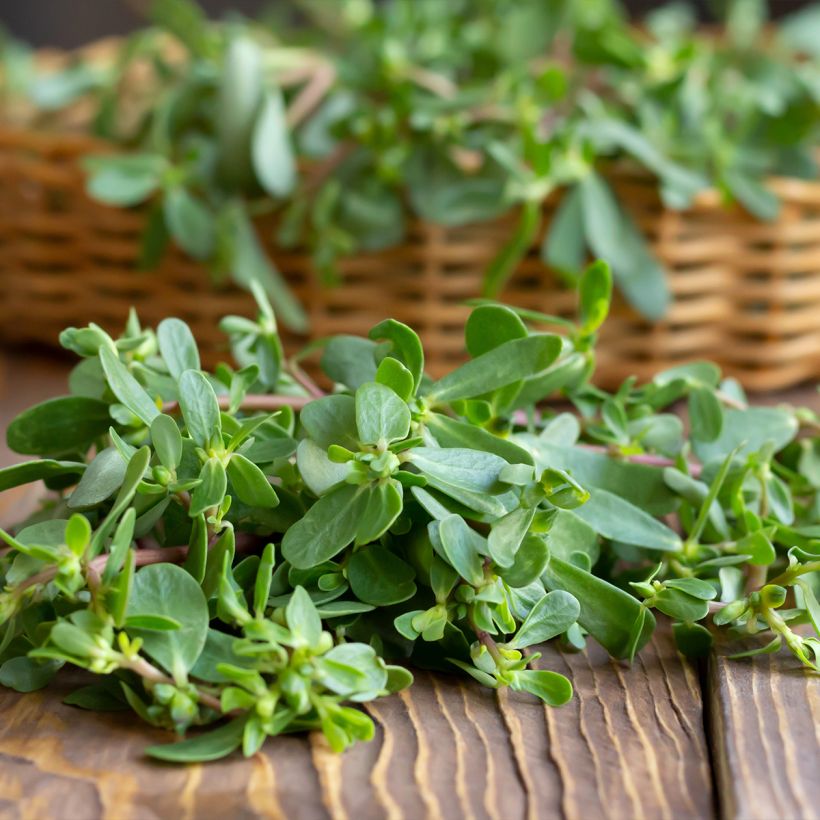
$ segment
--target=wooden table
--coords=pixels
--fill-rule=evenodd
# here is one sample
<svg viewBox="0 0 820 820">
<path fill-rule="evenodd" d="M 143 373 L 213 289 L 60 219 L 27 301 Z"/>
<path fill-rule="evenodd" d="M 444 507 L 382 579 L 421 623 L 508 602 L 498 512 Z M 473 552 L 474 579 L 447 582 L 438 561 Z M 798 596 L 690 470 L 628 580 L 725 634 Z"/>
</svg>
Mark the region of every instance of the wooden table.
<svg viewBox="0 0 820 820">
<path fill-rule="evenodd" d="M 520 693 L 490 691 L 459 678 L 418 673 L 413 689 L 367 706 L 377 725 L 377 738 L 336 757 L 319 737 L 285 737 L 269 741 L 250 761 L 236 756 L 219 763 L 178 768 L 149 761 L 140 754 L 145 745 L 169 738 L 126 713 L 85 713 L 60 703 L 76 684 L 77 672 L 63 675 L 45 691 L 27 695 L 0 690 L 0 818 L 69 819 L 104 818 L 326 818 L 555 818 L 738 818 L 802 820 L 820 817 L 820 706 L 817 681 L 786 654 L 732 662 L 717 654 L 700 668 L 680 658 L 664 626 L 630 667 L 609 659 L 596 645 L 583 654 L 563 653 L 549 645 L 540 664 L 570 676 L 577 694 L 568 705 L 553 710 Z M 0 356 L 0 427 L 27 405 L 64 391 L 66 365 L 29 355 Z M 0 495 L 0 519 L 11 521 L 33 500 L 31 491 Z M 15 458 L 0 443 L 0 465 Z"/>
</svg>

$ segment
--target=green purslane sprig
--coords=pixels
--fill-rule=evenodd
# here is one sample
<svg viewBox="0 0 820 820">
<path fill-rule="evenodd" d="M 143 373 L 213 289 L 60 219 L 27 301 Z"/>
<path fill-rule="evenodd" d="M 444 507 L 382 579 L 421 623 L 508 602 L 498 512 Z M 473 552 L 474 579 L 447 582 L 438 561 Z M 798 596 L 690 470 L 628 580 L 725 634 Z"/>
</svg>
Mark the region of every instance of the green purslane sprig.
<svg viewBox="0 0 820 820">
<path fill-rule="evenodd" d="M 612 161 L 636 165 L 652 176 L 665 206 L 684 209 L 708 186 L 763 220 L 776 218 L 780 201 L 765 185 L 768 176 L 815 177 L 818 134 L 818 7 L 813 5 L 771 27 L 762 0 L 728 0 L 721 32 L 698 30 L 693 13 L 677 2 L 653 11 L 640 29 L 631 24 L 615 0 L 450 0 L 443 2 L 349 0 L 327 3 L 293 0 L 302 14 L 296 27 L 286 14 L 256 22 L 234 18 L 223 24 L 210 22 L 192 0 L 156 0 L 148 6 L 153 26 L 130 37 L 111 66 L 74 62 L 63 71 L 37 76 L 25 49 L 7 38 L 0 43 L 8 99 L 28 94 L 46 128 L 54 111 L 82 98 L 97 102 L 93 130 L 125 151 L 87 159 L 88 192 L 100 202 L 127 208 L 145 203 L 148 213 L 140 261 L 151 268 L 171 240 L 219 277 L 232 276 L 243 287 L 256 280 L 265 287 L 285 325 L 304 331 L 307 317 L 284 283 L 253 224 L 258 215 L 276 215 L 275 246 L 305 248 L 325 282 L 338 279 L 338 259 L 358 251 L 376 251 L 402 242 L 413 219 L 449 226 L 473 224 L 511 213 L 515 227 L 485 272 L 485 297 L 495 295 L 542 233 L 541 258 L 575 283 L 589 255 L 606 259 L 625 298 L 651 320 L 663 316 L 670 299 L 662 267 L 608 176 Z M 560 193 L 559 205 L 545 232 L 542 203 Z"/>
<path fill-rule="evenodd" d="M 237 365 L 203 371 L 192 332 L 177 318 L 145 330 L 134 315 L 118 340 L 95 325 L 63 332 L 62 344 L 82 357 L 69 379 L 71 393 L 27 409 L 7 428 L 8 445 L 37 459 L 0 470 L 0 491 L 42 479 L 54 494 L 12 533 L 0 530 L 0 682 L 25 692 L 42 687 L 67 663 L 99 676 L 66 701 L 90 709 L 132 709 L 149 723 L 177 731 L 209 726 L 174 744 L 150 747 L 151 756 L 177 761 L 212 760 L 239 748 L 252 755 L 269 735 L 318 728 L 337 751 L 374 733 L 371 719 L 354 706 L 411 684 L 405 665 L 465 673 L 487 686 L 527 691 L 556 707 L 572 697 L 570 681 L 538 666 L 537 646 L 555 638 L 571 651 L 593 638 L 615 657 L 632 659 L 651 636 L 658 613 L 672 619 L 679 649 L 692 657 L 709 652 L 716 629 L 747 639 L 739 654 L 772 651 L 784 643 L 806 667 L 820 666 L 818 583 L 820 572 L 820 419 L 808 409 L 749 406 L 739 386 L 705 361 L 668 370 L 642 386 L 629 379 L 614 395 L 593 386 L 594 340 L 610 304 L 611 276 L 605 264 L 595 262 L 580 279 L 578 322 L 561 321 L 562 335 L 543 331 L 555 318 L 484 301 L 473 308 L 464 330 L 469 361 L 435 381 L 425 373 L 423 345 L 410 327 L 390 319 L 375 326 L 367 339 L 341 335 L 325 342 L 320 365 L 332 389 L 327 393 L 281 352 L 273 311 L 258 287 L 259 319 L 224 319 Z M 667 408 L 688 401 L 690 430 Z M 576 410 L 552 410 L 544 401 L 557 393 Z"/>
</svg>

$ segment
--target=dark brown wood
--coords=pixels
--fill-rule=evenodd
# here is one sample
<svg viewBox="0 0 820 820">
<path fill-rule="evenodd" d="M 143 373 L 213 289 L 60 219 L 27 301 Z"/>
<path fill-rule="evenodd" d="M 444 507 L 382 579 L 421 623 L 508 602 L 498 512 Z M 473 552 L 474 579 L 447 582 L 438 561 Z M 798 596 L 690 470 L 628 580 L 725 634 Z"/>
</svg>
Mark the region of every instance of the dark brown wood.
<svg viewBox="0 0 820 820">
<path fill-rule="evenodd" d="M 172 817 L 395 818 L 577 818 L 708 818 L 713 811 L 699 688 L 694 671 L 677 656 L 666 631 L 652 642 L 632 669 L 620 667 L 595 648 L 585 655 L 565 655 L 547 647 L 545 666 L 570 675 L 576 688 L 576 699 L 560 709 L 549 709 L 524 694 L 494 692 L 455 677 L 418 672 L 413 689 L 367 706 L 377 725 L 376 738 L 337 757 L 319 737 L 284 737 L 269 741 L 255 757 L 246 761 L 238 756 L 206 766 L 173 767 L 148 761 L 141 753 L 147 744 L 171 740 L 169 734 L 146 726 L 130 713 L 85 713 L 60 703 L 82 679 L 77 673 L 62 674 L 44 691 L 22 695 L 2 689 L 0 696 L 0 816 L 65 818 L 128 817 Z"/>
<path fill-rule="evenodd" d="M 820 818 L 820 695 L 818 676 L 805 668 L 786 650 L 776 654 L 743 659 L 730 659 L 720 652 L 714 654 L 709 663 L 708 692 L 709 731 L 721 816 L 733 820 L 764 820 L 768 818 L 793 818 L 801 820 Z"/>
</svg>

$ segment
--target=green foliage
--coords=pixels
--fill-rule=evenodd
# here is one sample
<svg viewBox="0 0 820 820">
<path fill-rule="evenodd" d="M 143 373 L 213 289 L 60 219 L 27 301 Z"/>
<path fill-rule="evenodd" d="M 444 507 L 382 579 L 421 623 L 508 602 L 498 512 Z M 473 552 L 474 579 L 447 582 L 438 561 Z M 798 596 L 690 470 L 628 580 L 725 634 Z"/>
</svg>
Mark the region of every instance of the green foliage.
<svg viewBox="0 0 820 820">
<path fill-rule="evenodd" d="M 616 1 L 502 0 L 292 2 L 298 14 L 282 10 L 261 20 L 209 21 L 193 0 L 154 0 L 146 9 L 151 26 L 128 37 L 113 64 L 101 66 L 73 60 L 64 70 L 37 75 L 25 47 L 7 38 L 2 47 L 11 70 L 8 92 L 27 96 L 44 116 L 81 99 L 90 104 L 95 131 L 123 150 L 87 159 L 87 189 L 98 200 L 120 208 L 148 204 L 142 257 L 146 265 L 156 264 L 171 239 L 219 279 L 229 276 L 246 288 L 254 281 L 267 291 L 285 324 L 303 331 L 308 320 L 257 237 L 253 217 L 273 213 L 277 219 L 276 248 L 306 247 L 322 282 L 338 280 L 340 259 L 354 252 L 383 249 L 404 240 L 414 219 L 455 227 L 509 214 L 509 234 L 485 272 L 484 296 L 495 296 L 542 233 L 541 258 L 570 281 L 577 281 L 589 253 L 606 259 L 625 298 L 652 320 L 663 316 L 670 299 L 662 267 L 607 176 L 614 162 L 636 165 L 649 175 L 666 207 L 685 208 L 708 186 L 763 221 L 777 217 L 780 201 L 765 181 L 771 176 L 812 177 L 818 172 L 813 152 L 818 136 L 818 13 L 811 8 L 766 26 L 766 2 L 725 3 L 722 31 L 700 31 L 676 2 L 655 10 L 638 26 L 629 21 Z M 542 203 L 560 194 L 558 210 L 544 232 Z M 591 331 L 601 319 L 591 301 L 581 324 Z M 421 371 L 397 353 L 416 379 Z M 136 84 L 140 94 L 123 93 Z"/>
<path fill-rule="evenodd" d="M 568 679 L 537 666 L 539 645 L 556 638 L 575 650 L 596 639 L 613 656 L 631 660 L 652 635 L 657 616 L 671 618 L 680 651 L 695 658 L 709 652 L 712 640 L 706 619 L 731 634 L 765 636 L 748 652 L 773 651 L 784 643 L 804 665 L 818 669 L 820 613 L 819 418 L 806 408 L 749 408 L 733 384 L 708 362 L 680 366 L 641 386 L 630 380 L 611 396 L 590 383 L 596 331 L 608 312 L 611 284 L 608 267 L 597 262 L 581 276 L 578 323 L 565 321 L 563 337 L 533 330 L 544 317 L 484 301 L 467 320 L 464 339 L 471 360 L 435 383 L 424 375 L 422 344 L 410 327 L 383 321 L 366 340 L 340 336 L 326 346 L 321 363 L 334 392 L 324 396 L 284 359 L 272 309 L 257 288 L 260 314 L 256 322 L 232 316 L 224 321 L 239 369 L 223 364 L 205 373 L 190 330 L 178 319 L 165 320 L 156 333 L 133 320 L 117 341 L 95 326 L 65 331 L 62 342 L 95 368 L 94 394 L 58 398 L 25 411 L 8 428 L 9 445 L 38 459 L 0 472 L 0 488 L 44 479 L 57 496 L 11 534 L 0 530 L 0 683 L 28 692 L 46 685 L 65 663 L 91 670 L 102 681 L 72 694 L 66 702 L 92 709 L 132 709 L 145 721 L 189 736 L 148 750 L 157 759 L 180 762 L 213 760 L 238 750 L 252 756 L 267 737 L 299 730 L 321 730 L 335 751 L 374 735 L 372 720 L 355 707 L 413 682 L 403 664 L 460 670 L 489 687 L 512 687 L 557 707 L 573 695 Z M 666 410 L 681 399 L 691 408 L 691 434 Z M 554 413 L 545 401 L 557 390 L 579 411 Z M 561 370 L 580 359 L 582 372 Z M 71 379 L 82 394 L 90 381 Z M 806 623 L 816 634 L 794 631 Z"/>
</svg>

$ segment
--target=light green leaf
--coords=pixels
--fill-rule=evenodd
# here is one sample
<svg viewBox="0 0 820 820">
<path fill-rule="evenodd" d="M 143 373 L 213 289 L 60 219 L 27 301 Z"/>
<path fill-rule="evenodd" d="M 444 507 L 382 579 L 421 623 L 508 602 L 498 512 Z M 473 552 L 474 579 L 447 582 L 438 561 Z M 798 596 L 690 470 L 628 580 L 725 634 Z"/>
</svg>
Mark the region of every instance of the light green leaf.
<svg viewBox="0 0 820 820">
<path fill-rule="evenodd" d="M 408 461 L 416 466 L 424 475 L 457 488 L 476 493 L 502 493 L 506 488 L 499 483 L 499 473 L 508 463 L 495 454 L 464 448 L 450 448 L 418 447 L 408 451 Z"/>
<path fill-rule="evenodd" d="M 669 551 L 679 551 L 682 546 L 681 540 L 676 533 L 644 511 L 618 496 L 605 490 L 595 489 L 588 502 L 575 510 L 575 514 L 606 538 L 654 550 Z"/>
<path fill-rule="evenodd" d="M 0 469 L 0 491 L 41 480 L 45 480 L 62 476 L 81 476 L 86 469 L 86 465 L 80 462 L 60 461 L 49 459 L 43 459 L 24 462 Z"/>
<path fill-rule="evenodd" d="M 535 514 L 535 509 L 520 508 L 506 515 L 494 523 L 488 537 L 488 547 L 490 555 L 495 563 L 502 567 L 509 567 L 513 565 L 516 553 L 529 529 Z"/>
<path fill-rule="evenodd" d="M 603 260 L 598 260 L 590 265 L 584 272 L 580 281 L 579 296 L 581 324 L 584 332 L 588 334 L 597 330 L 604 322 L 609 312 L 612 290 L 612 278 L 609 266 Z"/>
<path fill-rule="evenodd" d="M 215 225 L 213 216 L 206 206 L 186 189 L 180 186 L 174 186 L 166 191 L 163 202 L 164 216 L 170 234 L 178 245 L 193 258 L 203 260 L 211 256 L 214 248 Z"/>
<path fill-rule="evenodd" d="M 542 577 L 547 589 L 562 589 L 573 595 L 579 602 L 581 611 L 577 621 L 615 657 L 628 657 L 643 646 L 650 638 L 655 626 L 655 620 L 651 613 L 630 594 L 552 555 Z M 640 620 L 640 629 L 635 633 L 633 627 Z"/>
<path fill-rule="evenodd" d="M 146 425 L 150 425 L 153 420 L 160 412 L 157 406 L 151 399 L 145 390 L 120 360 L 117 354 L 105 345 L 100 347 L 99 356 L 108 384 L 114 394 L 121 403 Z"/>
<path fill-rule="evenodd" d="M 120 488 L 128 465 L 116 448 L 108 447 L 100 452 L 89 464 L 79 483 L 69 498 L 67 504 L 70 509 L 87 509 L 103 502 Z"/>
<path fill-rule="evenodd" d="M 142 203 L 158 190 L 167 162 L 163 157 L 151 154 L 130 154 L 119 156 L 111 156 L 87 157 L 83 163 L 88 174 L 87 191 L 92 198 L 104 203 L 121 207 L 128 207 Z"/>
<path fill-rule="evenodd" d="M 536 603 L 512 640 L 505 645 L 512 649 L 521 649 L 547 641 L 565 632 L 577 621 L 580 614 L 580 605 L 574 596 L 562 590 L 555 590 L 548 593 Z"/>
<path fill-rule="evenodd" d="M 573 690 L 570 681 L 561 674 L 547 670 L 539 670 L 525 669 L 515 673 L 512 684 L 512 688 L 526 691 L 538 697 L 547 704 L 554 707 L 562 705 L 572 698 Z"/>
<path fill-rule="evenodd" d="M 729 452 L 739 447 L 738 454 L 741 458 L 759 450 L 768 441 L 774 446 L 774 452 L 778 452 L 796 436 L 798 425 L 793 413 L 785 409 L 765 407 L 755 407 L 744 410 L 729 409 L 724 412 L 724 423 L 720 434 L 716 440 L 708 442 L 694 441 L 695 454 L 702 462 L 706 463 L 724 458 Z"/>
<path fill-rule="evenodd" d="M 300 414 L 300 421 L 309 437 L 324 449 L 336 444 L 358 451 L 358 443 L 352 432 L 356 427 L 356 409 L 354 397 L 345 395 L 333 395 L 317 399 L 307 404 Z"/>
<path fill-rule="evenodd" d="M 710 442 L 715 440 L 720 434 L 723 426 L 723 407 L 713 391 L 707 387 L 698 386 L 693 388 L 690 393 L 688 404 L 692 440 Z"/>
<path fill-rule="evenodd" d="M 677 497 L 664 483 L 663 470 L 655 467 L 616 460 L 604 454 L 593 452 L 577 447 L 560 446 L 547 439 L 526 435 L 520 435 L 514 439 L 534 453 L 538 469 L 555 468 L 565 470 L 580 484 L 588 489 L 599 488 L 618 495 L 650 514 L 660 516 L 673 511 L 678 503 Z"/>
<path fill-rule="evenodd" d="M 527 338 L 528 330 L 519 316 L 511 309 L 503 305 L 485 304 L 474 308 L 467 320 L 465 327 L 465 334 L 466 346 L 470 356 L 474 358 L 490 351 L 504 343 L 516 339 Z"/>
<path fill-rule="evenodd" d="M 183 446 L 182 436 L 175 420 L 168 415 L 160 414 L 152 421 L 150 429 L 152 445 L 162 465 L 172 471 L 178 467 L 182 458 Z"/>
<path fill-rule="evenodd" d="M 310 438 L 305 438 L 299 444 L 297 450 L 296 461 L 301 478 L 309 489 L 317 496 L 322 496 L 330 490 L 343 482 L 350 472 L 350 467 L 348 463 L 335 463 L 328 458 L 326 450 L 317 444 Z"/>
<path fill-rule="evenodd" d="M 283 198 L 290 194 L 297 182 L 297 170 L 289 135 L 283 98 L 280 89 L 269 87 L 253 130 L 252 143 L 252 154 L 254 171 L 262 187 L 275 198 Z"/>
<path fill-rule="evenodd" d="M 217 458 L 209 458 L 203 466 L 199 474 L 200 483 L 193 491 L 188 515 L 194 517 L 220 505 L 224 498 L 227 488 L 227 475 L 221 461 Z"/>
<path fill-rule="evenodd" d="M 176 318 L 166 318 L 157 326 L 157 336 L 160 352 L 172 377 L 178 380 L 185 370 L 199 370 L 201 365 L 197 345 L 189 326 L 181 320 Z"/>
<path fill-rule="evenodd" d="M 204 646 L 208 630 L 209 620 L 208 607 L 200 586 L 184 569 L 172 564 L 163 563 L 146 566 L 136 574 L 127 607 L 127 617 L 150 615 L 164 616 L 179 623 L 178 629 L 164 631 L 133 629 L 128 632 L 143 639 L 144 650 L 176 678 L 183 677 L 192 668 Z"/>
<path fill-rule="evenodd" d="M 272 508 L 277 506 L 279 502 L 278 496 L 265 475 L 259 467 L 239 453 L 234 453 L 228 462 L 227 475 L 236 494 L 243 503 L 255 507 Z"/>
<path fill-rule="evenodd" d="M 315 606 L 306 590 L 298 585 L 293 592 L 285 610 L 285 617 L 288 628 L 296 639 L 308 647 L 315 648 L 319 643 L 322 631 L 321 621 Z"/>
<path fill-rule="evenodd" d="M 549 558 L 549 552 L 545 540 L 537 535 L 529 534 L 523 540 L 516 553 L 512 566 L 499 568 L 498 573 L 509 587 L 520 588 L 528 586 L 538 579 L 546 566 Z"/>
<path fill-rule="evenodd" d="M 370 340 L 348 335 L 337 335 L 330 339 L 325 347 L 321 361 L 321 366 L 326 375 L 335 382 L 344 385 L 354 392 L 360 385 L 374 380 L 377 368 L 375 358 L 376 344 Z"/>
<path fill-rule="evenodd" d="M 370 486 L 366 492 L 367 500 L 356 529 L 356 545 L 365 544 L 380 538 L 395 521 L 403 509 L 403 492 L 402 485 L 394 479 L 389 479 Z"/>
<path fill-rule="evenodd" d="M 509 439 L 505 439 L 494 435 L 485 429 L 461 420 L 452 418 L 442 413 L 432 412 L 426 416 L 426 425 L 442 448 L 463 448 L 495 454 L 511 464 L 534 464 L 534 459 L 530 452 Z"/>
<path fill-rule="evenodd" d="M 469 584 L 480 585 L 484 579 L 482 552 L 486 552 L 486 544 L 480 535 L 470 528 L 462 517 L 457 515 L 451 515 L 438 522 L 431 522 L 430 534 L 434 547 L 441 555 Z"/>
<path fill-rule="evenodd" d="M 374 445 L 387 443 L 405 438 L 408 434 L 411 420 L 409 406 L 391 388 L 376 382 L 362 384 L 355 392 L 356 425 L 360 443 Z"/>
<path fill-rule="evenodd" d="M 541 259 L 548 266 L 563 273 L 574 274 L 580 271 L 584 262 L 585 252 L 583 214 L 580 190 L 580 186 L 576 185 L 565 192 L 550 224 L 541 247 Z"/>
<path fill-rule="evenodd" d="M 390 388 L 404 401 L 409 401 L 413 395 L 415 387 L 413 375 L 407 367 L 394 357 L 388 356 L 382 360 L 377 369 L 375 377 L 375 381 Z"/>
<path fill-rule="evenodd" d="M 189 370 L 182 373 L 179 379 L 180 407 L 189 435 L 199 447 L 207 450 L 216 444 L 221 444 L 221 415 L 215 392 L 209 381 L 200 371 Z"/>
</svg>

